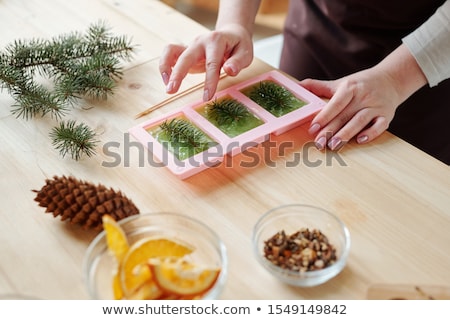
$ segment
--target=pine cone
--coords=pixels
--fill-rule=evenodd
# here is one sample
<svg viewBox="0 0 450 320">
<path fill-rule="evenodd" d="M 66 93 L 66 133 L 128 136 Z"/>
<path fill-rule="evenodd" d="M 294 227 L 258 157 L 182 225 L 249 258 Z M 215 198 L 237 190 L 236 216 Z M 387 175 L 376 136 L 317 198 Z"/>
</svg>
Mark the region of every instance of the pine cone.
<svg viewBox="0 0 450 320">
<path fill-rule="evenodd" d="M 34 200 L 38 202 L 40 207 L 46 207 L 46 213 L 53 213 L 54 217 L 61 216 L 62 221 L 67 220 L 73 224 L 78 224 L 88 229 L 102 230 L 102 215 L 109 214 L 117 221 L 132 215 L 139 214 L 139 211 L 132 201 L 127 198 L 119 191 L 117 192 L 100 184 L 96 186 L 88 182 L 79 180 L 73 177 L 68 177 L 64 176 L 60 177 L 54 176 L 53 179 L 46 179 L 46 185 L 40 190 L 31 190 L 37 194 Z"/>
</svg>

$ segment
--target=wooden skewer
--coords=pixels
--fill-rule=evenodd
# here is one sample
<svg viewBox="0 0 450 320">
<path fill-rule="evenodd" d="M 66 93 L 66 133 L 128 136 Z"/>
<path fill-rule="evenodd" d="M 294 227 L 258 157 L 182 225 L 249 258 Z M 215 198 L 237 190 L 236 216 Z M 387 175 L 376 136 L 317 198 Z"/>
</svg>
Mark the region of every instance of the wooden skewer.
<svg viewBox="0 0 450 320">
<path fill-rule="evenodd" d="M 179 93 L 174 95 L 147 109 L 141 112 L 135 116 L 135 119 L 138 119 L 156 110 L 173 101 L 194 91 L 200 89 L 203 85 L 204 87 L 204 82 L 202 82 L 198 84 Z M 228 75 L 225 73 L 221 73 L 219 79 L 225 78 L 224 77 Z"/>
</svg>

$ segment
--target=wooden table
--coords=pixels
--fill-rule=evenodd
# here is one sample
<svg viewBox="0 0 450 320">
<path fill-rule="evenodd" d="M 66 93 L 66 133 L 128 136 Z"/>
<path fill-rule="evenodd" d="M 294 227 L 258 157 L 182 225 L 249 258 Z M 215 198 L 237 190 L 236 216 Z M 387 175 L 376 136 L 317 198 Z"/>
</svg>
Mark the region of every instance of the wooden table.
<svg viewBox="0 0 450 320">
<path fill-rule="evenodd" d="M 142 212 L 172 211 L 182 213 L 201 220 L 213 228 L 227 245 L 229 260 L 229 277 L 221 299 L 366 299 L 368 287 L 374 284 L 450 285 L 450 172 L 447 166 L 388 133 L 368 145 L 360 146 L 350 142 L 338 155 L 313 149 L 306 125 L 270 139 L 276 143 L 293 142 L 287 154 L 279 154 L 276 148 L 272 149 L 269 157 L 260 145 L 256 150 L 264 161 L 251 168 L 239 167 L 244 155 L 236 156 L 224 166 L 209 169 L 184 181 L 179 180 L 166 169 L 139 164 L 139 148 L 124 150 L 125 132 L 134 125 L 201 98 L 201 89 L 139 120 L 133 119 L 137 113 L 167 97 L 158 70 L 158 60 L 164 44 L 178 42 L 187 43 L 206 29 L 158 1 L 148 0 L 84 0 L 74 1 L 52 0 L 41 1 L 3 0 L 0 4 L 1 48 L 18 38 L 49 37 L 74 30 L 83 31 L 92 23 L 105 19 L 115 34 L 128 34 L 139 47 L 133 61 L 125 66 L 126 70 L 114 96 L 106 102 L 83 101 L 69 116 L 92 126 L 99 134 L 100 143 L 95 156 L 76 161 L 68 157 L 62 158 L 52 146 L 48 134 L 56 122 L 48 117 L 29 120 L 14 117 L 9 110 L 14 100 L 4 91 L 0 96 L 0 188 L 1 192 L 0 241 L 0 294 L 13 293 L 29 295 L 43 299 L 84 299 L 88 297 L 82 278 L 81 263 L 87 247 L 96 234 L 54 219 L 35 203 L 33 189 L 40 189 L 53 175 L 70 175 L 121 190 L 135 202 Z M 321 207 L 335 213 L 347 224 L 353 239 L 347 267 L 336 278 L 321 286 L 305 289 L 293 288 L 280 283 L 257 264 L 253 255 L 250 238 L 253 226 L 259 216 L 273 207 L 291 203 L 305 203 Z M 225 78 L 219 85 L 224 88 L 269 70 L 269 66 L 257 60 L 236 78 Z M 124 161 L 113 169 L 103 164 L 112 160 L 101 149 L 108 142 L 119 142 L 121 147 L 117 149 Z M 182 90 L 202 81 L 202 74 L 187 77 Z M 301 162 L 290 167 L 296 156 Z M 129 166 L 124 165 L 128 156 Z"/>
</svg>

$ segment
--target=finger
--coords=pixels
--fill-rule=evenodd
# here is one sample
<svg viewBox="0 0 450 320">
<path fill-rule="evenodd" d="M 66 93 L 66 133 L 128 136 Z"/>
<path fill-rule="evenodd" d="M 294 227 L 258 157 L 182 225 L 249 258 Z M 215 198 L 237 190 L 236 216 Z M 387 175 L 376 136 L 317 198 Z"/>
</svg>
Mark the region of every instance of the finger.
<svg viewBox="0 0 450 320">
<path fill-rule="evenodd" d="M 323 108 L 314 118 L 311 122 L 311 125 L 309 129 L 309 134 L 314 134 L 318 132 L 322 129 L 342 112 L 346 108 L 350 107 L 350 104 L 354 104 L 353 99 L 354 95 L 353 91 L 345 86 L 341 86 L 332 97 L 330 100 Z"/>
<path fill-rule="evenodd" d="M 163 80 L 164 84 L 167 85 L 169 81 L 170 76 L 172 72 L 172 68 L 176 63 L 179 57 L 186 48 L 185 46 L 179 45 L 169 44 L 164 48 L 160 59 L 159 66 L 159 70 Z"/>
<path fill-rule="evenodd" d="M 202 61 L 204 61 L 203 47 L 197 47 L 195 48 L 188 48 L 183 51 L 179 56 L 177 61 L 175 65 L 172 70 L 166 89 L 166 93 L 174 93 L 178 91 L 183 79 L 184 79 L 189 72 L 191 68 L 192 68 Z"/>
<path fill-rule="evenodd" d="M 327 145 L 327 144 L 331 146 L 330 149 L 336 149 L 341 147 L 347 136 L 341 137 L 336 134 L 347 124 L 347 123 L 353 119 L 358 112 L 357 104 L 353 100 L 345 109 L 345 110 L 338 115 L 318 132 L 316 135 L 315 141 L 316 147 L 320 150 L 324 149 Z M 361 120 L 362 122 L 365 120 Z"/>
<path fill-rule="evenodd" d="M 204 101 L 209 101 L 215 92 L 220 78 L 220 73 L 224 60 L 225 53 L 226 49 L 226 45 L 221 41 L 212 42 L 206 46 L 205 51 L 206 58 L 205 65 L 205 82 L 203 98 Z"/>
<path fill-rule="evenodd" d="M 312 79 L 305 79 L 299 82 L 301 86 L 319 97 L 330 98 L 332 97 L 335 91 L 335 86 L 333 82 L 331 81 L 324 81 Z"/>
<path fill-rule="evenodd" d="M 239 45 L 230 53 L 230 57 L 224 62 L 223 69 L 229 76 L 235 76 L 243 69 L 249 66 L 253 59 L 253 48 L 251 47 L 247 48 L 243 45 Z"/>
<path fill-rule="evenodd" d="M 364 108 L 352 116 L 350 120 L 346 121 L 344 118 L 342 121 L 334 121 L 336 126 L 342 126 L 329 140 L 327 144 L 331 150 L 336 150 L 342 147 L 345 143 L 349 141 L 359 133 L 371 123 L 373 119 L 373 115 L 370 110 L 371 109 Z"/>
<path fill-rule="evenodd" d="M 364 109 L 359 112 L 344 126 L 333 136 L 328 140 L 327 146 L 332 150 L 338 150 L 346 143 L 356 136 L 356 141 L 360 144 L 369 142 L 373 140 L 383 133 L 388 128 L 389 122 L 385 117 L 381 116 L 374 118 L 369 109 Z"/>
<path fill-rule="evenodd" d="M 357 143 L 361 144 L 370 142 L 379 136 L 385 131 L 387 130 L 389 125 L 389 121 L 384 117 L 379 116 L 381 117 L 376 117 L 373 121 L 373 123 L 367 128 L 359 133 L 356 139 Z"/>
<path fill-rule="evenodd" d="M 347 105 L 345 109 L 324 126 L 319 134 L 323 134 L 323 132 L 330 132 L 334 135 L 341 131 L 347 124 L 355 120 L 355 117 L 362 122 L 366 121 L 363 118 L 369 109 L 359 109 L 359 106 L 353 101 L 348 105 Z M 363 124 L 367 126 L 367 122 Z M 363 128 L 361 126 L 360 130 Z"/>
</svg>

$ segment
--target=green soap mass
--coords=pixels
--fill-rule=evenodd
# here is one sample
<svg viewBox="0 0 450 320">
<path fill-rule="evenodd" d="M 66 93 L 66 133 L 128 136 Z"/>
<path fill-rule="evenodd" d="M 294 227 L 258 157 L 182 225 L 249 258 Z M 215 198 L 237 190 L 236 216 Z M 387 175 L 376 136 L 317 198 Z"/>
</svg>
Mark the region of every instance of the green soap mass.
<svg viewBox="0 0 450 320">
<path fill-rule="evenodd" d="M 165 121 L 157 127 L 151 128 L 147 131 L 155 138 L 181 161 L 189 158 L 208 149 L 213 146 L 217 145 L 217 142 L 212 139 L 205 133 L 189 121 L 181 118 L 177 118 Z"/>
<path fill-rule="evenodd" d="M 252 100 L 259 105 L 275 116 L 280 117 L 300 108 L 306 104 L 306 102 L 301 100 L 296 97 L 286 88 L 270 80 L 266 80 L 245 89 L 242 92 Z"/>
<path fill-rule="evenodd" d="M 204 117 L 228 136 L 231 137 L 235 137 L 239 135 L 263 124 L 264 122 L 249 111 L 247 107 L 235 99 L 229 98 L 218 100 L 209 103 L 199 110 L 197 111 Z"/>
</svg>

